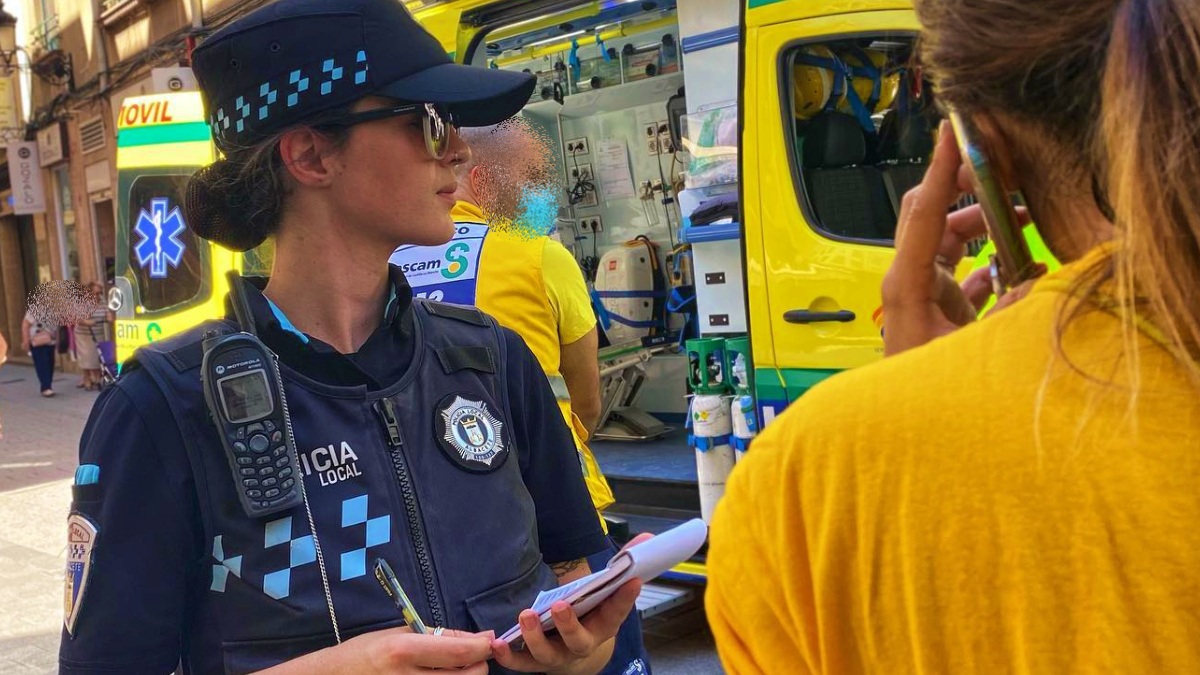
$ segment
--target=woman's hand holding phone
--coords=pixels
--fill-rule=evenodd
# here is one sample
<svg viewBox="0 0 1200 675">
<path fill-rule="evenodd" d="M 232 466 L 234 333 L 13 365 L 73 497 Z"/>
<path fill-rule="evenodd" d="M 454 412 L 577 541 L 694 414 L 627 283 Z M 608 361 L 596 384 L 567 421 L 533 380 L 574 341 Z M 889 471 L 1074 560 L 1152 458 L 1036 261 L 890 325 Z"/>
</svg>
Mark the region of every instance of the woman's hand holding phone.
<svg viewBox="0 0 1200 675">
<path fill-rule="evenodd" d="M 919 346 L 972 322 L 994 293 L 988 268 L 975 271 L 960 284 L 954 277 L 954 271 L 965 255 L 967 243 L 988 234 L 981 207 L 976 205 L 950 212 L 963 193 L 970 191 L 971 182 L 948 122 L 943 122 L 931 162 L 922 182 L 903 196 L 896 236 L 896 257 L 884 279 L 882 289 L 885 355 L 892 355 Z M 1011 289 L 999 299 L 993 311 L 1009 306 L 1025 295 L 1032 283 L 1028 281 Z M 1022 209 L 1017 210 L 1022 223 L 1028 223 L 1028 214 Z"/>
</svg>

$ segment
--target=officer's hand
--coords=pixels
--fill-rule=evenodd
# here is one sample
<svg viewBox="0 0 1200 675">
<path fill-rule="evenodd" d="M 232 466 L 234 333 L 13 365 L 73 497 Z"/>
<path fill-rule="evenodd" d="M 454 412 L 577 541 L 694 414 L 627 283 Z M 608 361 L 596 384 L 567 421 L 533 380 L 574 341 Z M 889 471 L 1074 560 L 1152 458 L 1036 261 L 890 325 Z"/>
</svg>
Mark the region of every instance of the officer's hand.
<svg viewBox="0 0 1200 675">
<path fill-rule="evenodd" d="M 261 672 L 256 675 L 298 675 L 340 673 L 401 675 L 427 673 L 429 669 L 453 669 L 465 675 L 486 675 L 488 668 L 487 661 L 491 655 L 490 643 L 495 633 L 473 634 L 447 630 L 440 636 L 415 634 L 405 627 L 376 631 L 353 638 L 337 646 L 311 653 Z"/>
<path fill-rule="evenodd" d="M 490 642 L 495 633 L 477 634 L 448 630 L 438 636 L 413 634 L 408 627 L 378 631 L 362 635 L 345 642 L 341 647 L 360 654 L 362 659 L 358 664 L 336 672 L 403 674 L 423 672 L 427 669 L 461 669 L 456 672 L 474 675 L 485 675 L 488 669 L 487 661 L 491 655 Z"/>
<path fill-rule="evenodd" d="M 976 271 L 960 284 L 954 278 L 955 269 L 964 256 L 967 242 L 988 234 L 979 205 L 947 213 L 971 185 L 948 123 L 942 127 L 932 161 L 920 185 L 906 193 L 902 201 L 896 237 L 896 256 L 884 279 L 882 289 L 885 354 L 892 355 L 919 346 L 972 322 L 993 294 L 987 269 Z M 1024 295 L 1031 283 L 1027 282 L 1002 297 L 997 309 L 1007 306 Z M 1027 222 L 1028 213 L 1020 207 L 1017 216 Z"/>
<path fill-rule="evenodd" d="M 492 640 L 493 656 L 499 664 L 507 668 L 524 672 L 573 673 L 577 668 L 593 665 L 587 672 L 598 672 L 611 656 L 613 638 L 633 607 L 641 589 L 641 580 L 633 579 L 625 584 L 615 593 L 580 619 L 568 603 L 559 602 L 552 605 L 551 611 L 557 635 L 549 636 L 543 631 L 537 613 L 531 610 L 522 611 L 518 619 L 526 650 L 517 653 L 503 640 Z"/>
</svg>

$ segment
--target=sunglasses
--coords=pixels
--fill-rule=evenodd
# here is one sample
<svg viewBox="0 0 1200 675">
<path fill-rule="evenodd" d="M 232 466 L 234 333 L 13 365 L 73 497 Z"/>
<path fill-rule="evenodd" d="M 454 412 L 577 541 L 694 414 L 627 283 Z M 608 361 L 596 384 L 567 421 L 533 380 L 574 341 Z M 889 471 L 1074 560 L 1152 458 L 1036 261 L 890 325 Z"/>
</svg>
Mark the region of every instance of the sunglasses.
<svg viewBox="0 0 1200 675">
<path fill-rule="evenodd" d="M 419 112 L 422 116 L 424 136 L 427 151 L 435 160 L 441 160 L 446 156 L 450 143 L 451 129 L 456 126 L 453 117 L 448 110 L 431 103 L 418 103 L 351 113 L 320 124 L 321 127 L 349 127 L 368 122 Z"/>
</svg>

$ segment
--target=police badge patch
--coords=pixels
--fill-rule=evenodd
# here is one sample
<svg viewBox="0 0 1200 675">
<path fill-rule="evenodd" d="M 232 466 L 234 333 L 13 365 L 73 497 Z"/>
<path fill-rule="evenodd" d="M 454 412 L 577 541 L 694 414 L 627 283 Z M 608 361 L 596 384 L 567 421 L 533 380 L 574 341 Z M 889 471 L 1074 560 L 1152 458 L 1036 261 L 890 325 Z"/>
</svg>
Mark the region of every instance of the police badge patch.
<svg viewBox="0 0 1200 675">
<path fill-rule="evenodd" d="M 487 404 L 482 401 L 471 401 L 456 393 L 442 398 L 437 407 L 435 426 L 439 444 L 449 458 L 462 468 L 475 472 L 488 472 L 500 468 L 508 454 L 502 435 L 503 423 L 488 411 Z"/>
<path fill-rule="evenodd" d="M 74 636 L 74 629 L 81 607 L 92 564 L 92 555 L 95 547 L 98 530 L 97 526 L 83 514 L 71 513 L 68 519 L 68 541 L 64 591 L 64 626 L 69 635 Z"/>
</svg>

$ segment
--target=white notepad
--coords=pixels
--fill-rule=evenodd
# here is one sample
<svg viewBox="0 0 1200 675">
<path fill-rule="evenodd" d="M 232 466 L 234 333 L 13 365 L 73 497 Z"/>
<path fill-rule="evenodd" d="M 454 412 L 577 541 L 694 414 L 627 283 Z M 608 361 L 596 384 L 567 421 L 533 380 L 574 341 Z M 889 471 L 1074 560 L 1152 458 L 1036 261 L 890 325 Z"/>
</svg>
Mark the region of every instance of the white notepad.
<svg viewBox="0 0 1200 675">
<path fill-rule="evenodd" d="M 703 545 L 707 536 L 707 526 L 702 519 L 693 519 L 646 541 L 621 551 L 612 558 L 604 569 L 565 585 L 539 593 L 531 609 L 539 613 L 544 631 L 554 627 L 550 609 L 552 604 L 561 600 L 570 603 L 577 615 L 582 617 L 618 590 L 623 584 L 636 577 L 645 582 L 657 577 L 672 567 L 691 558 Z M 500 637 L 515 648 L 519 648 L 523 643 L 518 623 Z"/>
</svg>

